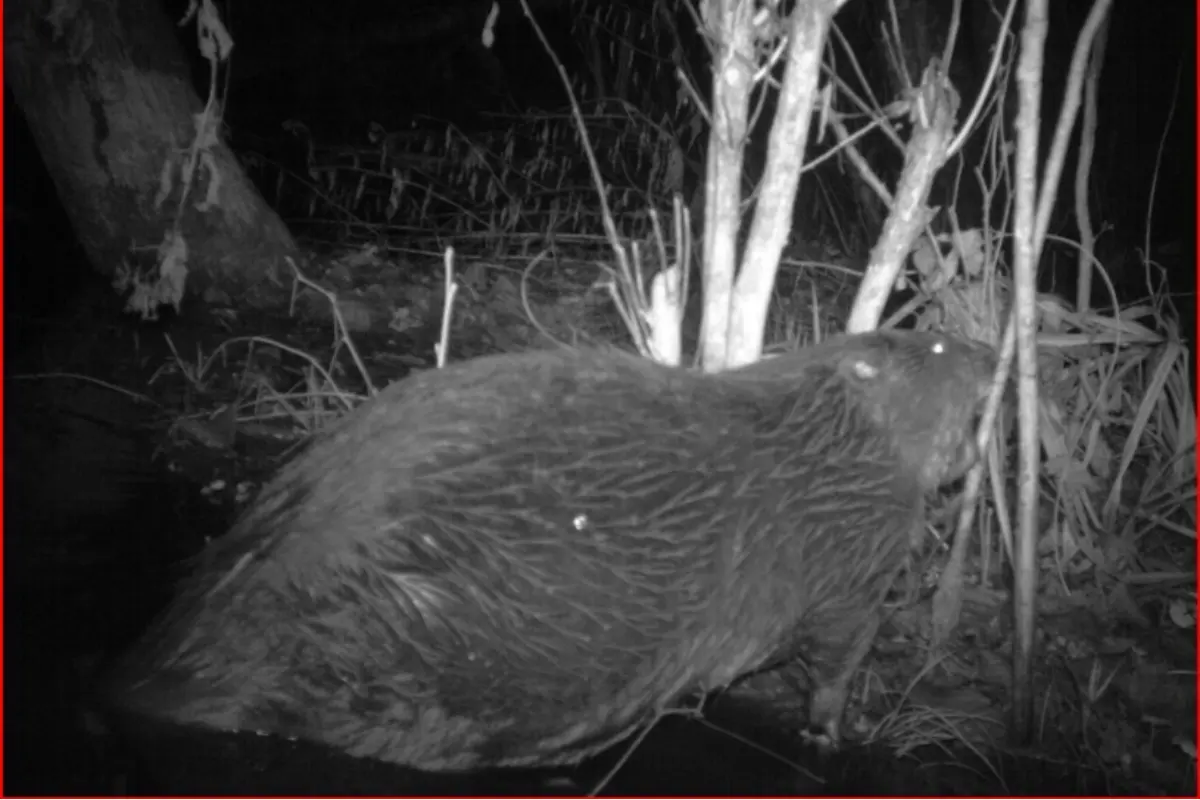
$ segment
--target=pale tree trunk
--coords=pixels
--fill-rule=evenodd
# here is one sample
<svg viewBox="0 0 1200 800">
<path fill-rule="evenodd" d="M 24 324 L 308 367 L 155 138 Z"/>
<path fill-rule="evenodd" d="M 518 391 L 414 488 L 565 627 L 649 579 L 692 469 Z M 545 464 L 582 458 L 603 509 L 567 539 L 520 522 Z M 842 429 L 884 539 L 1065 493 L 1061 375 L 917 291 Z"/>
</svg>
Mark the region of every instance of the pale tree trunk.
<svg viewBox="0 0 1200 800">
<path fill-rule="evenodd" d="M 775 282 L 780 257 L 792 227 L 795 199 L 815 106 L 818 100 L 818 79 L 827 36 L 835 13 L 846 0 L 808 0 L 793 9 L 790 21 L 790 36 L 782 89 L 779 93 L 775 119 L 769 134 L 766 169 L 740 272 L 734 285 L 727 349 L 727 366 L 740 366 L 757 361 L 761 354 L 769 304 Z"/>
<path fill-rule="evenodd" d="M 180 206 L 180 168 L 195 137 L 195 120 L 204 107 L 189 79 L 189 69 L 171 21 L 154 0 L 114 0 L 102 3 L 42 0 L 10 0 L 5 5 L 4 57 L 7 82 L 28 124 L 71 223 L 93 266 L 109 276 L 123 263 L 151 273 L 156 269 L 160 244 L 175 225 L 186 245 L 187 291 L 216 288 L 248 305 L 268 299 L 252 290 L 256 285 L 268 292 L 265 271 L 284 266 L 283 256 L 295 254 L 296 244 L 280 219 L 265 203 L 228 148 L 219 142 L 211 147 L 213 171 L 199 170 L 188 201 Z M 175 170 L 170 193 L 159 198 L 165 170 Z"/>
<path fill-rule="evenodd" d="M 742 0 L 710 0 L 706 7 L 706 23 L 717 47 L 713 62 L 712 117 L 708 147 L 705 197 L 703 281 L 704 306 L 701 327 L 701 363 L 706 372 L 724 369 L 728 362 L 728 333 L 737 257 L 737 236 L 741 221 L 741 186 L 749 104 L 756 62 L 752 21 L 753 4 Z"/>
<path fill-rule="evenodd" d="M 765 172 L 740 270 L 735 282 L 736 240 L 741 220 L 741 179 L 750 95 L 755 83 L 767 73 L 755 47 L 762 44 L 755 4 L 749 0 L 708 0 L 705 19 L 718 48 L 713 64 L 712 123 L 707 160 L 704 256 L 704 310 L 701 333 L 703 370 L 716 371 L 754 362 L 760 357 L 767 312 L 781 253 L 790 232 L 795 198 L 817 93 L 820 64 L 832 19 L 845 0 L 810 0 L 796 5 L 789 17 L 778 20 L 787 33 L 784 75 L 769 139 Z"/>
</svg>

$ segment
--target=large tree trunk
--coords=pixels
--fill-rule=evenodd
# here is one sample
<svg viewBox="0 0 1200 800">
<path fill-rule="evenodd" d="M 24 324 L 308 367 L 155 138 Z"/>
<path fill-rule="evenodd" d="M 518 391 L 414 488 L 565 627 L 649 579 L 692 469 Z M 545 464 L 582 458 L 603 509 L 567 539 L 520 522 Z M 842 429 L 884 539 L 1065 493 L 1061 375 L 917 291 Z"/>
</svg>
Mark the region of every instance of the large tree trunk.
<svg viewBox="0 0 1200 800">
<path fill-rule="evenodd" d="M 210 173 L 201 169 L 187 203 L 180 207 L 180 170 L 195 135 L 195 118 L 204 108 L 189 78 L 189 69 L 171 22 L 157 0 L 112 0 L 105 2 L 46 0 L 9 0 L 5 5 L 4 56 L 7 82 L 27 121 L 63 205 L 93 266 L 110 276 L 123 262 L 145 271 L 157 266 L 157 250 L 181 213 L 179 230 L 187 246 L 188 293 L 214 286 L 250 304 L 265 298 L 250 290 L 256 285 L 266 289 L 261 277 L 297 249 L 289 231 L 261 197 L 227 147 L 218 143 L 210 150 L 219 179 L 213 188 Z M 158 196 L 165 169 L 174 170 L 173 190 L 162 203 Z M 211 202 L 199 207 L 212 191 Z"/>
</svg>

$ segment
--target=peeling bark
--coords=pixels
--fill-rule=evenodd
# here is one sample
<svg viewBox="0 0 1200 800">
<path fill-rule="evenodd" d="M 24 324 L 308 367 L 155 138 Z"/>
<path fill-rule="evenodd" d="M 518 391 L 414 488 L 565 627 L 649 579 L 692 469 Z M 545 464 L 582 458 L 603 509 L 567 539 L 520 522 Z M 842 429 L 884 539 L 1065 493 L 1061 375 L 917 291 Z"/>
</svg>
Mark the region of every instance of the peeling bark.
<svg viewBox="0 0 1200 800">
<path fill-rule="evenodd" d="M 195 121 L 203 106 L 190 80 L 188 66 L 169 18 L 153 0 L 120 0 L 91 4 L 76 0 L 10 0 L 5 6 L 5 66 L 8 84 L 26 119 L 72 225 L 94 268 L 111 277 L 123 262 L 145 271 L 156 267 L 158 249 L 181 211 L 179 171 L 195 135 Z M 257 304 L 264 296 L 255 287 L 275 292 L 264 279 L 297 249 L 290 232 L 259 194 L 225 144 L 217 143 L 210 151 L 219 181 L 200 169 L 178 227 L 187 244 L 188 293 L 214 288 L 238 297 L 239 303 Z M 171 191 L 161 199 L 162 176 L 171 169 L 175 176 Z"/>
</svg>

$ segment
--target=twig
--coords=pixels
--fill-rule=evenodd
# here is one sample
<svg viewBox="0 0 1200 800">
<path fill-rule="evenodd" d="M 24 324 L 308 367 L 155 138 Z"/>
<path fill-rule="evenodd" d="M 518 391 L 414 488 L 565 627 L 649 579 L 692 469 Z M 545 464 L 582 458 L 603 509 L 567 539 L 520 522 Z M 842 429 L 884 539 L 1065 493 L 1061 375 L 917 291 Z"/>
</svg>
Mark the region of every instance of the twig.
<svg viewBox="0 0 1200 800">
<path fill-rule="evenodd" d="M 358 370 L 365 384 L 369 396 L 373 396 L 377 393 L 370 376 L 352 340 L 340 310 L 336 294 L 326 289 L 305 276 L 299 269 L 291 257 L 287 255 L 286 260 L 293 270 L 296 281 L 312 289 L 322 295 L 329 302 L 335 325 L 335 340 L 346 345 Z"/>
<path fill-rule="evenodd" d="M 448 354 L 452 312 L 454 300 L 459 288 L 457 282 L 454 278 L 454 250 L 452 246 L 448 246 L 444 253 L 444 297 L 439 342 L 435 345 L 436 365 L 440 369 L 445 366 Z"/>
<path fill-rule="evenodd" d="M 528 0 L 520 0 L 521 7 L 559 75 L 568 98 L 584 152 L 596 187 L 602 213 L 602 221 L 605 232 L 623 275 L 631 280 L 627 255 L 621 245 L 607 198 L 607 191 L 594 152 L 579 105 L 566 70 L 557 56 L 529 7 Z"/>
</svg>

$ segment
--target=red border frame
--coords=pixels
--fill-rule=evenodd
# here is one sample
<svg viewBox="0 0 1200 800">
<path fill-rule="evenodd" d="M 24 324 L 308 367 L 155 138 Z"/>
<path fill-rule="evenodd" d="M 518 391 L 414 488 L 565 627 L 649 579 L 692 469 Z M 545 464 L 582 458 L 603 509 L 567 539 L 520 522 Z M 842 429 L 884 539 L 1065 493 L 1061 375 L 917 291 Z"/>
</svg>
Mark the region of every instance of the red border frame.
<svg viewBox="0 0 1200 800">
<path fill-rule="evenodd" d="M 4 648 L 4 606 L 3 577 L 4 573 L 3 542 L 3 514 L 4 506 L 3 487 L 4 459 L 0 457 L 0 796 L 6 796 L 4 789 L 4 749 L 3 744 L 4 694 L 5 684 L 3 680 Z M 0 377 L 4 372 L 4 298 L 4 225 L 5 196 L 4 165 L 4 148 L 0 146 Z M 4 379 L 0 378 L 0 422 L 7 420 L 4 405 Z M 0 424 L 0 453 L 4 453 L 4 425 Z M 0 102 L 0 131 L 5 130 L 3 104 Z M 0 42 L 3 42 L 4 22 L 4 15 L 0 13 Z M 3 59 L 0 59 L 0 85 L 4 76 Z M 0 0 L 0 11 L 3 11 L 3 2 Z"/>
</svg>

